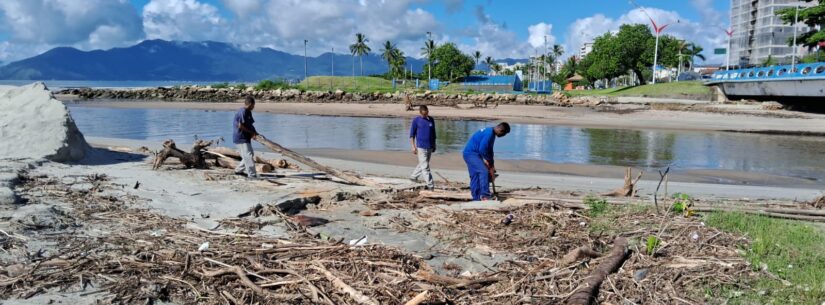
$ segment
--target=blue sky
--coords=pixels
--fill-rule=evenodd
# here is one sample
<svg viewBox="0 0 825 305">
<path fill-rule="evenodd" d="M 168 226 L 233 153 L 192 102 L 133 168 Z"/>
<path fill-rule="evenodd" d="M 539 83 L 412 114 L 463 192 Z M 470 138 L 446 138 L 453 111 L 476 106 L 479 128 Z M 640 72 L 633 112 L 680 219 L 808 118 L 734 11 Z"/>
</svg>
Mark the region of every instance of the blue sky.
<svg viewBox="0 0 825 305">
<path fill-rule="evenodd" d="M 128 46 L 145 39 L 187 40 L 191 41 L 210 40 L 229 42 L 248 49 L 268 47 L 291 52 L 303 51 L 303 39 L 310 39 L 310 53 L 317 54 L 333 49 L 344 50 L 351 41 L 353 33 L 364 32 L 370 39 L 375 51 L 384 40 L 391 40 L 409 55 L 417 56 L 425 33 L 431 31 L 438 42 L 453 42 L 466 52 L 479 50 L 486 56 L 497 58 L 523 58 L 542 48 L 544 37 L 548 37 L 550 44 L 561 44 L 572 56 L 584 42 L 627 23 L 647 23 L 646 13 L 663 23 L 674 23 L 665 33 L 696 42 L 707 50 L 724 46 L 726 42 L 722 27 L 728 27 L 728 0 L 634 0 L 644 11 L 625 0 L 540 1 L 536 0 L 507 1 L 501 0 L 81 0 L 2 0 L 0 4 L 0 61 L 6 62 L 32 56 L 57 46 L 70 46 L 85 50 Z M 719 60 L 711 55 L 708 62 Z"/>
</svg>

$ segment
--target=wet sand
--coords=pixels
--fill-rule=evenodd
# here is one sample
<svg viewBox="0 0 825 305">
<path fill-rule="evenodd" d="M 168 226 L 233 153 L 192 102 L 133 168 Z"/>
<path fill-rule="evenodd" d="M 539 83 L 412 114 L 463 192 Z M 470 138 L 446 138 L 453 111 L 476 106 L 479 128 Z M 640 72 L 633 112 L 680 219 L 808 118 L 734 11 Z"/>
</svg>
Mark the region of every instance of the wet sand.
<svg viewBox="0 0 825 305">
<path fill-rule="evenodd" d="M 563 107 L 519 105 L 501 105 L 496 108 L 484 108 L 466 109 L 471 105 L 460 105 L 462 109 L 447 107 L 430 107 L 431 115 L 439 119 L 465 119 L 499 121 L 507 121 L 513 123 L 558 125 L 593 128 L 644 129 L 709 131 L 726 131 L 793 134 L 806 135 L 825 134 L 825 115 L 785 111 L 767 111 L 751 105 L 719 105 L 718 108 L 733 113 L 638 109 L 631 111 L 608 112 L 578 107 L 567 108 Z M 259 102 L 256 107 L 256 111 L 288 114 L 369 117 L 414 117 L 418 112 L 404 110 L 404 104 L 354 104 L 332 103 L 273 103 Z M 77 104 L 92 107 L 143 108 L 176 108 L 214 110 L 236 110 L 241 103 L 170 102 L 162 101 L 101 101 L 76 102 Z M 58 97 L 65 101 L 68 97 Z"/>
<path fill-rule="evenodd" d="M 761 186 L 777 186 L 793 188 L 810 188 L 825 187 L 825 182 L 806 179 L 763 173 L 726 170 L 704 169 L 690 169 L 688 170 L 672 170 L 669 176 L 669 181 L 675 182 Z M 512 173 L 522 173 L 620 179 L 624 176 L 625 168 L 621 166 L 576 164 L 561 164 L 538 160 L 496 160 L 496 168 L 501 174 Z M 411 170 L 417 165 L 417 159 L 411 152 L 326 149 L 303 149 L 299 152 L 310 156 L 358 162 L 407 167 Z M 460 153 L 452 153 L 442 154 L 438 153 L 433 156 L 431 165 L 436 180 L 443 180 L 435 173 L 446 170 L 467 170 Z M 646 172 L 641 180 L 658 182 L 659 178 L 658 172 Z"/>
</svg>

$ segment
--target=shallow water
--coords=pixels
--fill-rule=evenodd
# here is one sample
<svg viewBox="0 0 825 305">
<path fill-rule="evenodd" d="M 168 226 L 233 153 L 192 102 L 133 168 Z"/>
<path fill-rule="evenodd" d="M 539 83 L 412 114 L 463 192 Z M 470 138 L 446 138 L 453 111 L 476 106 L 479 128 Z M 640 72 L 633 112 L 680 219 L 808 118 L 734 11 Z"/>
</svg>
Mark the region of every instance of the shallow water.
<svg viewBox="0 0 825 305">
<path fill-rule="evenodd" d="M 715 169 L 760 172 L 825 181 L 825 139 L 818 137 L 764 135 L 718 132 L 600 129 L 530 124 L 513 124 L 511 134 L 496 141 L 496 157 L 506 159 L 530 159 L 561 163 L 631 166 L 650 169 L 670 165 L 679 169 Z M 409 120 L 400 118 L 333 117 L 261 113 L 254 113 L 258 132 L 289 148 L 330 148 L 354 150 L 407 150 L 409 146 Z M 190 143 L 196 136 L 203 139 L 216 139 L 222 137 L 231 145 L 231 124 L 234 113 L 230 111 L 175 109 L 128 109 L 91 107 L 68 105 L 80 130 L 87 136 L 160 141 L 171 138 L 179 142 Z M 475 131 L 492 123 L 462 120 L 437 120 L 437 128 L 439 153 L 460 152 L 469 136 Z"/>
</svg>

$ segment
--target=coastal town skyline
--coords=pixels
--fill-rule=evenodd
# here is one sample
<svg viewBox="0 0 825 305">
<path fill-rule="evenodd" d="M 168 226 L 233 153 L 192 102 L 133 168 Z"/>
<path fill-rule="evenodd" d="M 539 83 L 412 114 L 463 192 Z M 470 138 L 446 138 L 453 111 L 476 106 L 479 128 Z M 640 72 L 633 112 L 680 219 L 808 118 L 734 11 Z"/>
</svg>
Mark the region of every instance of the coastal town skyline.
<svg viewBox="0 0 825 305">
<path fill-rule="evenodd" d="M 309 40 L 307 51 L 310 57 L 336 49 L 336 53 L 345 53 L 354 32 L 363 32 L 376 47 L 388 39 L 410 56 L 419 57 L 421 45 L 429 31 L 436 43 L 453 42 L 466 53 L 477 51 L 495 58 L 525 58 L 544 49 L 545 39 L 548 45 L 560 44 L 566 51 L 565 57 L 575 55 L 581 45 L 606 32 L 617 30 L 621 24 L 649 23 L 648 14 L 659 24 L 671 24 L 664 33 L 695 42 L 708 50 L 727 46 L 724 29 L 728 27 L 729 1 L 703 0 L 654 2 L 646 0 L 632 1 L 580 1 L 575 5 L 527 1 L 516 4 L 491 0 L 471 1 L 367 1 L 307 2 L 251 0 L 187 0 L 47 1 L 13 1 L 0 2 L 0 61 L 7 63 L 39 54 L 55 47 L 66 46 L 89 50 L 128 46 L 146 39 L 159 39 L 189 41 L 218 41 L 231 43 L 246 49 L 266 47 L 296 54 L 303 53 L 305 39 Z M 708 54 L 707 63 L 722 63 L 723 56 Z"/>
</svg>

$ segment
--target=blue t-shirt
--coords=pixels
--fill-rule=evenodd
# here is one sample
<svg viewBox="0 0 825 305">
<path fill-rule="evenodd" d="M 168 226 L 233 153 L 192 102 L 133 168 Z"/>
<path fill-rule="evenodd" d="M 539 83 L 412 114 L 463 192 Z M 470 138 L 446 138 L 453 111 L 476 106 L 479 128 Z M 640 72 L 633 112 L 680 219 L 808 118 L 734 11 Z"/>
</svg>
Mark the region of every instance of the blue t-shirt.
<svg viewBox="0 0 825 305">
<path fill-rule="evenodd" d="M 494 156 L 493 149 L 496 137 L 493 127 L 488 127 L 475 132 L 468 141 L 463 152 L 465 154 L 476 154 L 487 160 L 490 165 L 494 165 Z"/>
<path fill-rule="evenodd" d="M 415 138 L 416 143 L 416 147 L 424 149 L 433 149 L 436 145 L 436 133 L 434 119 L 428 116 L 426 119 L 420 116 L 416 116 L 412 121 L 410 132 L 410 138 Z"/>
<path fill-rule="evenodd" d="M 237 126 L 242 125 L 249 130 L 255 131 L 257 133 L 253 125 L 254 121 L 252 116 L 252 112 L 244 108 L 240 108 L 236 113 L 234 117 L 233 128 L 233 142 L 236 144 L 241 144 L 250 143 L 252 137 L 251 133 L 242 130 Z"/>
</svg>

